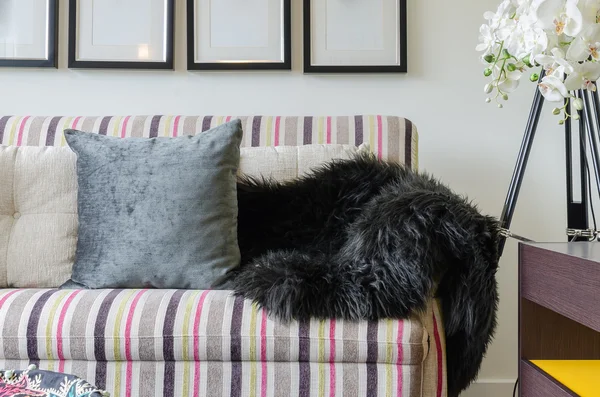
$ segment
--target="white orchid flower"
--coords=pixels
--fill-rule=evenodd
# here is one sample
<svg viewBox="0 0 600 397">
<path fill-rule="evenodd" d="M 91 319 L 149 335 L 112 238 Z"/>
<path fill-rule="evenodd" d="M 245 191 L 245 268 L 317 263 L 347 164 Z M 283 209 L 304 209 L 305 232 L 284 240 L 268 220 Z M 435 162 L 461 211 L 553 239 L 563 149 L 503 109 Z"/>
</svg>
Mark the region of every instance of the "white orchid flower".
<svg viewBox="0 0 600 397">
<path fill-rule="evenodd" d="M 583 17 L 581 12 L 577 5 L 578 0 L 544 0 L 538 5 L 536 12 L 537 21 L 539 27 L 545 30 L 552 31 L 559 36 L 563 34 L 573 37 L 577 36 L 581 31 L 583 24 Z"/>
<path fill-rule="evenodd" d="M 600 22 L 600 2 L 597 0 L 579 0 L 578 6 L 581 11 L 583 18 L 584 25 L 595 24 Z"/>
<path fill-rule="evenodd" d="M 578 37 L 573 40 L 567 52 L 567 59 L 574 61 L 584 61 L 590 57 L 590 56 L 596 60 L 600 60 L 600 24 L 594 24 L 590 25 L 578 35 Z"/>
<path fill-rule="evenodd" d="M 522 72 L 517 70 L 512 72 L 507 72 L 505 78 L 500 80 L 497 87 L 505 93 L 510 93 L 514 92 L 518 88 L 520 80 L 522 76 Z"/>
<path fill-rule="evenodd" d="M 524 16 L 518 20 L 516 27 L 505 42 L 506 47 L 510 53 L 520 59 L 528 55 L 533 59 L 539 54 L 543 53 L 548 47 L 548 37 L 546 33 L 543 29 L 537 27 L 533 21 L 529 16 Z"/>
<path fill-rule="evenodd" d="M 495 45 L 496 41 L 495 35 L 493 29 L 489 25 L 485 24 L 481 26 L 479 40 L 480 38 L 480 44 L 477 44 L 476 51 L 485 51 L 487 55 Z"/>
<path fill-rule="evenodd" d="M 511 12 L 514 8 L 512 5 L 510 0 L 505 0 L 500 3 L 495 13 L 490 11 L 484 13 L 484 19 L 488 20 L 490 26 L 494 29 L 498 28 L 502 20 L 509 19 Z"/>
<path fill-rule="evenodd" d="M 569 74 L 573 72 L 573 66 L 565 59 L 565 55 L 563 51 L 556 47 L 551 50 L 552 56 L 543 54 L 536 56 L 535 61 L 544 67 L 547 75 L 554 75 L 562 80 L 564 74 Z"/>
<path fill-rule="evenodd" d="M 546 75 L 538 85 L 538 87 L 545 99 L 551 102 L 560 102 L 565 98 L 569 96 L 569 92 L 561 78 L 554 75 Z"/>
<path fill-rule="evenodd" d="M 584 63 L 578 63 L 574 64 L 572 73 L 570 73 L 565 81 L 566 88 L 571 91 L 581 89 L 585 89 L 595 91 L 595 86 L 594 82 L 600 79 L 600 63 L 594 62 L 588 62 Z"/>
<path fill-rule="evenodd" d="M 546 32 L 539 28 L 534 28 L 529 30 L 524 33 L 524 44 L 526 52 L 530 57 L 530 59 L 535 59 L 535 57 L 544 52 L 548 47 L 549 41 Z"/>
<path fill-rule="evenodd" d="M 497 65 L 493 70 L 493 74 L 492 75 L 495 81 L 497 81 L 496 87 L 503 93 L 511 93 L 515 91 L 518 87 L 522 76 L 522 72 L 518 69 L 512 72 L 508 71 L 502 72 L 501 66 Z"/>
<path fill-rule="evenodd" d="M 486 66 L 483 75 L 491 79 L 483 89 L 488 96 L 485 101 L 489 103 L 495 99 L 499 107 L 503 107 L 499 100 L 508 100 L 508 93 L 515 91 L 518 87 L 523 74 L 528 73 L 529 80 L 538 83 L 538 89 L 548 101 L 559 102 L 567 98 L 572 98 L 572 91 L 581 89 L 596 90 L 595 82 L 600 78 L 600 0 L 499 0 L 500 4 L 495 12 L 485 13 L 486 24 L 480 28 L 478 51 L 483 51 L 482 61 Z M 545 72 L 545 77 L 539 81 L 539 70 L 533 68 L 541 64 Z M 560 114 L 558 107 L 553 113 Z M 564 112 L 566 118 L 572 117 Z"/>
</svg>

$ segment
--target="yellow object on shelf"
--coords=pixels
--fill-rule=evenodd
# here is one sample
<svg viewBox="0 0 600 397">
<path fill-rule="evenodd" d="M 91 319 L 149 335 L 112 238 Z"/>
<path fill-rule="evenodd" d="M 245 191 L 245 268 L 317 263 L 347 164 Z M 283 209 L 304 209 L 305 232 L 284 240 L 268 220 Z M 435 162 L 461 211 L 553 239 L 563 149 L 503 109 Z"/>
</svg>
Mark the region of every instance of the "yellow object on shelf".
<svg viewBox="0 0 600 397">
<path fill-rule="evenodd" d="M 540 368 L 559 382 L 581 397 L 600 397 L 600 360 L 531 360 L 532 363 Z"/>
</svg>

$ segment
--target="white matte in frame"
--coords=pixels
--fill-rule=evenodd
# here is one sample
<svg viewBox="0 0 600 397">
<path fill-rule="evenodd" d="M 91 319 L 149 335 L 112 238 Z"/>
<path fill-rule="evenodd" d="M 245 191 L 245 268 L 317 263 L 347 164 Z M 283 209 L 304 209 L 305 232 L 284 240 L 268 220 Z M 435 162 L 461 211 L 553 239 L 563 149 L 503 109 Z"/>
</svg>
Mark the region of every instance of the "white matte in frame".
<svg viewBox="0 0 600 397">
<path fill-rule="evenodd" d="M 0 58 L 9 59 L 48 60 L 48 28 L 50 8 L 50 0 L 0 0 Z"/>
<path fill-rule="evenodd" d="M 194 63 L 239 62 L 284 62 L 284 0 L 196 0 L 194 11 L 195 27 L 194 32 L 195 38 Z"/>
<path fill-rule="evenodd" d="M 77 11 L 77 32 L 76 61 L 111 61 L 134 62 L 166 62 L 167 54 L 168 1 L 161 0 L 78 0 Z"/>
<path fill-rule="evenodd" d="M 311 0 L 311 64 L 315 66 L 377 66 L 388 65 L 392 66 L 400 64 L 400 5 L 398 0 Z"/>
</svg>

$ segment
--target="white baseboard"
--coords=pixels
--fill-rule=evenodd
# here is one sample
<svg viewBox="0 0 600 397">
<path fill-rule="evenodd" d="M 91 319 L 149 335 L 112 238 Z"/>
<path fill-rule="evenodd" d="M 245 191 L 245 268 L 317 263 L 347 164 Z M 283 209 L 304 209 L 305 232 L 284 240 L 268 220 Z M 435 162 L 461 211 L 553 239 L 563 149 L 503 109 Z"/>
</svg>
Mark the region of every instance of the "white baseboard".
<svg viewBox="0 0 600 397">
<path fill-rule="evenodd" d="M 515 379 L 479 379 L 460 395 L 460 397 L 512 397 Z"/>
</svg>

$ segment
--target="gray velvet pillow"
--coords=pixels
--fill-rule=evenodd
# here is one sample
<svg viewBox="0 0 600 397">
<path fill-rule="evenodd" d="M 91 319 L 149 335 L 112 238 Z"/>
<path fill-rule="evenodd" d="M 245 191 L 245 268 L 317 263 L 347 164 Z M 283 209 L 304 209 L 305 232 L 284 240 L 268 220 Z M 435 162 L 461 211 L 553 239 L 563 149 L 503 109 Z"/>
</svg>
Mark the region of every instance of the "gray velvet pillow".
<svg viewBox="0 0 600 397">
<path fill-rule="evenodd" d="M 71 279 L 61 288 L 139 288 L 143 287 L 164 288 L 207 289 L 229 270 L 239 264 L 240 254 L 237 239 L 237 212 L 236 175 L 239 163 L 242 129 L 240 120 L 235 120 L 198 135 L 172 138 L 118 138 L 72 130 L 65 130 L 66 142 L 77 155 L 78 201 L 79 230 L 75 261 Z"/>
</svg>

